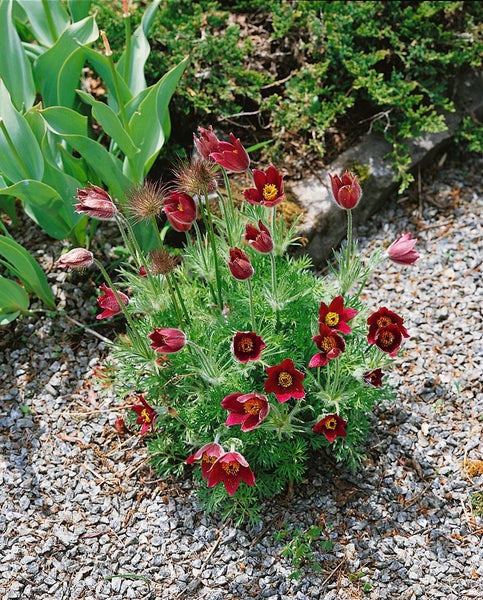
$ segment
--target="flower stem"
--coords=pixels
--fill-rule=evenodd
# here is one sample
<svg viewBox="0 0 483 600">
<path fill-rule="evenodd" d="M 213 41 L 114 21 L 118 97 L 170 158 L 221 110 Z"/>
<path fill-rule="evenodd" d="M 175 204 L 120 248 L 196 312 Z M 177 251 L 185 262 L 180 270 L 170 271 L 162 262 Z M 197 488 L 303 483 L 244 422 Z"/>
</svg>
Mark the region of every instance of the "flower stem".
<svg viewBox="0 0 483 600">
<path fill-rule="evenodd" d="M 256 326 L 254 313 L 253 294 L 252 286 L 251 281 L 249 278 L 247 281 L 248 285 L 249 295 L 250 315 L 251 319 L 252 331 L 256 332 Z"/>
<path fill-rule="evenodd" d="M 218 255 L 213 224 L 212 216 L 209 204 L 208 196 L 205 189 L 205 201 L 204 206 L 206 214 L 206 218 L 208 238 L 212 249 L 213 258 L 215 270 L 216 286 L 217 286 L 218 304 L 221 311 L 223 308 L 223 302 L 221 280 L 219 269 Z"/>
</svg>

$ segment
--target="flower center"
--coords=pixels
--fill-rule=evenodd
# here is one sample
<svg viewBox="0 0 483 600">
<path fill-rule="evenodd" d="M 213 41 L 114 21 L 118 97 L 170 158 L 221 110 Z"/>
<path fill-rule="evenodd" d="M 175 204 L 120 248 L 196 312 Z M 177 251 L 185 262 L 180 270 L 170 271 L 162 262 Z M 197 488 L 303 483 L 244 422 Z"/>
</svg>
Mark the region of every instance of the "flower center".
<svg viewBox="0 0 483 600">
<path fill-rule="evenodd" d="M 272 184 L 265 184 L 263 188 L 262 195 L 265 201 L 271 201 L 273 200 L 277 197 L 278 193 L 278 189 L 276 185 Z"/>
<path fill-rule="evenodd" d="M 330 327 L 332 327 L 338 324 L 340 320 L 338 313 L 334 312 L 328 312 L 326 316 L 325 317 L 325 323 Z"/>
<path fill-rule="evenodd" d="M 328 353 L 328 352 L 336 347 L 336 344 L 334 339 L 332 336 L 328 336 L 321 339 L 321 346 L 324 351 Z"/>
<path fill-rule="evenodd" d="M 202 456 L 202 461 L 209 464 L 213 464 L 216 460 L 216 456 L 204 453 Z"/>
<path fill-rule="evenodd" d="M 386 327 L 392 324 L 392 322 L 390 318 L 386 316 L 382 316 L 384 317 L 380 317 L 377 321 L 377 326 L 380 327 Z"/>
<path fill-rule="evenodd" d="M 395 337 L 393 333 L 389 331 L 384 331 L 378 336 L 378 340 L 379 340 L 381 346 L 386 347 L 387 347 L 391 346 L 394 341 Z"/>
<path fill-rule="evenodd" d="M 222 463 L 222 467 L 225 472 L 229 475 L 237 475 L 239 471 L 240 466 L 239 465 L 236 461 L 231 461 L 227 463 Z"/>
<path fill-rule="evenodd" d="M 151 421 L 151 417 L 150 417 L 148 412 L 147 409 L 143 409 L 141 412 L 141 416 L 143 417 L 145 423 L 150 423 Z"/>
<path fill-rule="evenodd" d="M 290 387 L 293 383 L 293 379 L 289 372 L 285 372 L 287 371 L 283 371 L 279 373 L 278 378 L 278 382 L 281 387 L 286 388 Z"/>
<path fill-rule="evenodd" d="M 178 211 L 183 212 L 183 210 L 184 210 L 182 205 L 180 204 L 182 203 L 178 203 L 177 208 Z"/>
<path fill-rule="evenodd" d="M 251 415 L 258 415 L 262 407 L 261 402 L 256 398 L 251 398 L 244 403 L 244 408 L 245 412 Z"/>
<path fill-rule="evenodd" d="M 244 353 L 248 353 L 252 352 L 254 347 L 252 339 L 248 337 L 243 337 L 238 343 L 238 350 Z"/>
<path fill-rule="evenodd" d="M 328 419 L 325 424 L 325 427 L 330 430 L 335 430 L 337 425 L 337 421 L 336 419 L 332 417 L 333 418 Z"/>
</svg>

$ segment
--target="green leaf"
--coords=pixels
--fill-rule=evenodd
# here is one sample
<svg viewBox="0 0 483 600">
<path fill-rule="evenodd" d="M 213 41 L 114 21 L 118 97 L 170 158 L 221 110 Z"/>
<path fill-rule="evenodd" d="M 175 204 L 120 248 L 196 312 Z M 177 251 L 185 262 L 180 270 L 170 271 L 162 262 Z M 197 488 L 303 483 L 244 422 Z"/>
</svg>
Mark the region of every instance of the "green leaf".
<svg viewBox="0 0 483 600">
<path fill-rule="evenodd" d="M 0 76 L 4 81 L 6 86 L 10 92 L 12 100 L 16 108 L 20 110 L 31 107 L 35 99 L 35 86 L 30 62 L 23 47 L 12 18 L 12 0 L 5 0 L 0 3 L 0 31 L 2 32 L 0 36 L 0 54 L 3 58 L 0 62 Z"/>
<path fill-rule="evenodd" d="M 150 52 L 150 46 L 147 37 L 157 10 L 161 0 L 154 0 L 145 12 L 142 18 L 141 23 L 132 36 L 130 51 L 129 56 L 127 56 L 127 48 L 123 53 L 116 67 L 117 71 L 122 75 L 133 95 L 137 94 L 141 91 L 146 88 L 146 81 L 144 75 L 144 67 Z"/>
<path fill-rule="evenodd" d="M 39 145 L 26 120 L 15 108 L 12 103 L 10 95 L 3 81 L 0 78 L 0 104 L 2 112 L 1 119 L 3 123 L 0 129 L 0 172 L 5 178 L 14 183 L 26 178 L 42 180 L 43 174 L 43 159 Z M 8 135 L 3 130 L 4 126 Z"/>
<path fill-rule="evenodd" d="M 124 172 L 136 183 L 141 183 L 144 179 L 157 156 L 165 141 L 165 133 L 166 123 L 169 116 L 168 108 L 171 98 L 188 62 L 189 58 L 187 57 L 167 73 L 155 84 L 141 93 L 144 98 L 130 118 L 129 125 L 132 138 L 137 147 L 141 148 L 141 152 L 136 155 L 131 161 L 124 160 Z M 135 98 L 132 103 L 137 104 Z"/>
<path fill-rule="evenodd" d="M 90 10 L 91 4 L 91 0 L 68 0 L 68 8 L 74 22 L 79 21 L 88 16 Z"/>
<path fill-rule="evenodd" d="M 39 82 L 41 95 L 46 106 L 53 106 L 61 104 L 72 107 L 75 97 L 75 90 L 78 86 L 81 73 L 81 67 L 84 62 L 85 55 L 81 46 L 91 43 L 99 37 L 98 27 L 93 16 L 86 18 L 67 27 L 54 45 L 37 59 L 34 64 L 34 73 Z"/>
<path fill-rule="evenodd" d="M 0 188 L 0 195 L 11 196 L 19 198 L 23 203 L 26 214 L 31 218 L 52 237 L 58 239 L 63 239 L 68 238 L 72 226 L 71 219 L 65 203 L 55 189 L 37 180 L 26 179 L 8 187 Z"/>
<path fill-rule="evenodd" d="M 4 257 L 9 264 L 8 266 L 23 283 L 27 291 L 35 293 L 49 308 L 55 308 L 55 300 L 45 274 L 38 263 L 29 253 L 26 249 L 11 238 L 0 234 L 0 255 Z"/>
<path fill-rule="evenodd" d="M 22 313 L 27 313 L 29 306 L 29 299 L 28 295 L 22 287 L 16 283 L 10 280 L 0 276 L 0 325 L 5 325 L 12 321 Z"/>
<path fill-rule="evenodd" d="M 30 0 L 16 0 L 25 12 L 28 18 L 30 30 L 37 41 L 41 44 L 49 47 L 53 45 L 67 26 L 69 25 L 70 19 L 61 2 L 54 2 L 50 1 L 46 2 L 39 0 L 34 1 Z"/>
<path fill-rule="evenodd" d="M 134 142 L 124 128 L 119 118 L 113 110 L 106 103 L 95 100 L 90 94 L 77 89 L 78 94 L 84 102 L 92 106 L 92 115 L 99 123 L 106 134 L 108 134 L 124 153 L 127 157 L 131 158 L 140 151 L 134 144 Z"/>
</svg>

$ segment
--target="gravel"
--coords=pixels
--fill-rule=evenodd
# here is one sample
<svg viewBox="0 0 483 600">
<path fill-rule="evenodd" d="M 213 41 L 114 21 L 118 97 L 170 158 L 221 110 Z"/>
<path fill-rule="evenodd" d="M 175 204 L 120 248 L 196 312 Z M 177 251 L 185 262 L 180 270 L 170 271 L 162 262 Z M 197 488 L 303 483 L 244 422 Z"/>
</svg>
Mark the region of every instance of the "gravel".
<svg viewBox="0 0 483 600">
<path fill-rule="evenodd" d="M 149 469 L 143 442 L 135 435 L 118 436 L 112 424 L 123 412 L 119 400 L 93 376 L 108 357 L 108 346 L 99 336 L 113 337 L 112 325 L 95 322 L 95 283 L 86 275 L 59 273 L 51 267 L 61 248 L 35 229 L 36 256 L 48 271 L 61 312 L 52 316 L 41 312 L 3 328 L 0 340 L 0 598 L 44 600 L 199 599 L 215 600 L 276 599 L 369 599 L 481 598 L 483 594 L 483 520 L 472 505 L 472 496 L 483 489 L 482 415 L 481 240 L 481 158 L 450 156 L 442 169 L 423 173 L 420 197 L 394 198 L 386 209 L 357 231 L 363 252 L 388 243 L 408 230 L 417 236 L 421 260 L 408 268 L 387 263 L 369 282 L 365 300 L 376 308 L 383 304 L 404 315 L 410 334 L 392 377 L 398 399 L 376 407 L 365 463 L 358 473 L 350 474 L 342 466 L 324 462 L 312 467 L 305 482 L 289 496 L 265 503 L 261 524 L 236 528 L 200 510 L 190 478 L 160 481 Z M 274 533 L 322 525 L 321 543 L 314 542 L 299 572 L 287 553 L 286 542 Z M 113 249 L 102 241 L 102 251 L 109 256 Z M 92 329 L 77 328 L 72 318 Z"/>
</svg>

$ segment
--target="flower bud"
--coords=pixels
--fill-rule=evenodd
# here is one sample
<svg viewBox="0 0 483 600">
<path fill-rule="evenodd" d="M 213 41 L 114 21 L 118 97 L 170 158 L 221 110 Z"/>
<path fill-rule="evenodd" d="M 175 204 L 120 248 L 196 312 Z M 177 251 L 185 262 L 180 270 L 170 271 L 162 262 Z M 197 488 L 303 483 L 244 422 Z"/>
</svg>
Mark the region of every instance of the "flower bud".
<svg viewBox="0 0 483 600">
<path fill-rule="evenodd" d="M 108 193 L 104 190 L 96 185 L 90 184 L 91 188 L 78 189 L 75 199 L 79 200 L 79 204 L 75 204 L 75 212 L 83 214 L 102 220 L 110 220 L 114 218 L 117 213 L 117 209 Z"/>
<path fill-rule="evenodd" d="M 245 241 L 249 243 L 254 249 L 261 253 L 270 253 L 273 249 L 273 241 L 268 229 L 260 219 L 258 223 L 259 230 L 253 225 L 249 223 L 246 224 L 246 229 L 244 237 Z"/>
<path fill-rule="evenodd" d="M 228 265 L 233 276 L 234 277 L 239 280 L 244 280 L 250 278 L 254 274 L 254 270 L 252 266 L 249 258 L 241 249 L 237 248 L 230 248 L 230 260 L 228 261 Z"/>
<path fill-rule="evenodd" d="M 93 253 L 83 248 L 74 248 L 61 256 L 55 263 L 55 266 L 62 268 L 70 268 L 76 270 L 82 270 L 92 265 L 94 261 Z"/>
<path fill-rule="evenodd" d="M 348 210 L 355 208 L 359 202 L 362 195 L 362 191 L 356 175 L 346 170 L 340 179 L 338 175 L 333 175 L 329 174 L 331 182 L 331 187 L 334 199 L 341 208 Z"/>
<path fill-rule="evenodd" d="M 417 239 L 411 239 L 411 233 L 406 233 L 393 242 L 388 248 L 387 253 L 389 259 L 398 264 L 412 264 L 419 259 L 419 253 L 414 250 L 414 247 L 417 242 Z"/>
</svg>

